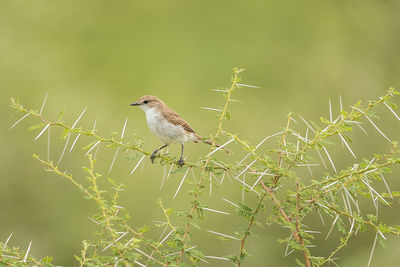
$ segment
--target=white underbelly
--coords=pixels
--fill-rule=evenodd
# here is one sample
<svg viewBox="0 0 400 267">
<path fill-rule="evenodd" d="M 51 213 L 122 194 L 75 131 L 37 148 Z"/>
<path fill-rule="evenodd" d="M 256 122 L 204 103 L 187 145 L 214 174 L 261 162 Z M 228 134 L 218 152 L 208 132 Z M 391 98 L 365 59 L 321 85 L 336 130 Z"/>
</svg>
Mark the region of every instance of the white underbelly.
<svg viewBox="0 0 400 267">
<path fill-rule="evenodd" d="M 165 118 L 158 114 L 155 114 L 155 112 L 147 112 L 146 117 L 149 129 L 153 134 L 159 138 L 162 142 L 166 144 L 177 143 L 184 143 L 193 140 L 193 135 L 188 133 L 184 130 L 182 126 L 173 124 L 167 121 Z"/>
</svg>

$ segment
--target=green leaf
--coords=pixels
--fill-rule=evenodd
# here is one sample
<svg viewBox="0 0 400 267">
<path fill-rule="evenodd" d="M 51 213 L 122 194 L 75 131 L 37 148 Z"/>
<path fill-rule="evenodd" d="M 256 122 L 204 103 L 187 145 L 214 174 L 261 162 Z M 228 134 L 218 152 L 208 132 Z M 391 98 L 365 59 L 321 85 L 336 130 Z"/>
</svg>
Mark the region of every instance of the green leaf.
<svg viewBox="0 0 400 267">
<path fill-rule="evenodd" d="M 43 258 L 42 261 L 43 264 L 51 263 L 53 259 L 51 256 L 47 256 Z"/>
<path fill-rule="evenodd" d="M 249 218 L 250 220 L 253 212 L 253 209 L 252 209 L 244 204 L 240 203 L 238 203 L 238 204 L 240 208 L 239 212 L 239 216 L 245 217 L 245 218 L 249 220 Z"/>
</svg>

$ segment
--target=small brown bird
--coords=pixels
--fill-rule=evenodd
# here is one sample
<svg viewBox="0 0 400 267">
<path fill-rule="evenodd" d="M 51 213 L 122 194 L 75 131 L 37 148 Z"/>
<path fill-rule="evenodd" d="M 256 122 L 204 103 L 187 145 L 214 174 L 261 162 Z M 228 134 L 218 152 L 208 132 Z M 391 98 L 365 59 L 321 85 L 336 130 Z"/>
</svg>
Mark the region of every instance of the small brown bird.
<svg viewBox="0 0 400 267">
<path fill-rule="evenodd" d="M 197 134 L 196 133 L 191 126 L 174 111 L 165 104 L 162 100 L 155 96 L 145 95 L 140 98 L 137 102 L 130 104 L 132 106 L 139 106 L 145 113 L 149 130 L 161 140 L 165 145 L 155 150 L 150 157 L 152 164 L 158 152 L 162 149 L 173 143 L 181 143 L 181 156 L 178 165 L 183 166 L 184 162 L 183 155 L 184 147 L 184 143 L 191 141 L 197 142 L 202 141 L 202 137 Z M 207 140 L 203 142 L 209 145 L 213 143 Z M 220 145 L 213 144 L 218 147 Z"/>
</svg>

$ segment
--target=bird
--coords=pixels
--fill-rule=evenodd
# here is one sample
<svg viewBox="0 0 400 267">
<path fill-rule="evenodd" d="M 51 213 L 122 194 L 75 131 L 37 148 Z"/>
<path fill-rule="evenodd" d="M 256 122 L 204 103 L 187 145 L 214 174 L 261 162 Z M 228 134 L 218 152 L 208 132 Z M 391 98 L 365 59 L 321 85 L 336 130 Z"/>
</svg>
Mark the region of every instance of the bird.
<svg viewBox="0 0 400 267">
<path fill-rule="evenodd" d="M 178 164 L 181 168 L 184 164 L 183 154 L 184 150 L 184 143 L 191 141 L 197 143 L 201 141 L 209 145 L 213 145 L 217 147 L 221 146 L 208 140 L 203 140 L 203 138 L 195 132 L 188 122 L 187 122 L 173 110 L 165 104 L 162 100 L 155 96 L 151 95 L 144 95 L 136 102 L 129 105 L 133 106 L 137 106 L 145 112 L 147 124 L 150 131 L 164 143 L 164 145 L 158 148 L 151 154 L 150 159 L 153 164 L 159 151 L 172 144 L 181 144 L 181 155 Z M 224 148 L 227 152 L 229 151 Z"/>
</svg>

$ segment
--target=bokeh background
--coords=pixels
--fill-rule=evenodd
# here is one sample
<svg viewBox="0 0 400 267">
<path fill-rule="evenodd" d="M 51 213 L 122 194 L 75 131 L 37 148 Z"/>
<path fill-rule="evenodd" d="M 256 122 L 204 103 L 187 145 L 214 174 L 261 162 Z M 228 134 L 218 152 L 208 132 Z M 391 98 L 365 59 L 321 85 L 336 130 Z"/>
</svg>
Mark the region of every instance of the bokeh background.
<svg viewBox="0 0 400 267">
<path fill-rule="evenodd" d="M 376 99 L 390 87 L 400 87 L 400 2 L 395 0 L 381 1 L 224 1 L 38 1 L 2 0 L 0 4 L 0 90 L 1 97 L 0 210 L 0 239 L 5 240 L 12 231 L 11 245 L 25 247 L 33 240 L 32 253 L 38 257 L 52 255 L 57 265 L 75 266 L 74 254 L 79 254 L 82 239 L 92 239 L 95 225 L 86 218 L 96 212 L 94 204 L 82 198 L 81 194 L 67 182 L 44 171 L 32 157 L 32 152 L 46 156 L 46 137 L 33 141 L 39 130 L 30 132 L 25 129 L 38 122 L 29 118 L 11 131 L 7 129 L 21 116 L 9 108 L 9 97 L 15 97 L 28 107 L 39 109 L 45 94 L 49 94 L 43 114 L 55 120 L 61 110 L 66 109 L 64 120 L 71 124 L 84 108 L 89 108 L 79 125 L 91 128 L 96 117 L 99 133 L 106 136 L 112 131 L 121 131 L 124 120 L 128 117 L 127 135 L 133 140 L 134 133 L 146 140 L 145 148 L 150 151 L 161 143 L 148 132 L 143 112 L 127 105 L 145 94 L 154 94 L 160 97 L 192 124 L 200 134 L 207 135 L 215 131 L 216 120 L 200 106 L 219 107 L 224 98 L 209 89 L 229 85 L 233 67 L 246 67 L 242 82 L 262 87 L 260 89 L 244 88 L 234 95 L 243 102 L 232 106 L 232 119 L 225 128 L 237 133 L 254 144 L 266 136 L 275 133 L 284 125 L 286 112 L 294 111 L 313 121 L 318 121 L 320 116 L 328 117 L 328 98 L 332 100 L 333 110 L 337 115 L 339 94 L 347 107 L 358 100 Z M 188 208 L 187 193 L 189 184 L 183 188 L 177 200 L 171 200 L 181 177 L 173 176 L 163 190 L 159 190 L 163 167 L 150 165 L 148 158 L 142 171 L 129 176 L 129 172 L 135 163 L 125 160 L 126 154 L 120 154 L 111 176 L 129 186 L 123 195 L 122 203 L 132 214 L 132 224 L 138 226 L 163 218 L 155 202 L 161 196 L 169 207 Z M 284 245 L 277 243 L 276 239 L 288 237 L 287 230 L 264 225 L 255 231 L 260 237 L 249 240 L 248 251 L 253 255 L 245 266 L 294 266 L 294 255 L 284 258 Z M 339 254 L 341 266 L 366 266 L 375 234 L 368 232 L 357 237 Z M 371 158 L 373 151 L 387 151 L 388 143 L 370 128 L 368 138 L 359 131 L 352 133 L 355 154 Z M 389 236 L 387 249 L 377 246 L 372 266 L 395 266 L 399 259 L 400 239 Z M 223 244 L 213 236 L 200 235 L 204 251 L 214 255 L 236 254 L 240 247 L 233 242 Z M 82 139 L 73 152 L 66 155 L 60 166 L 84 179 L 80 166 L 86 163 L 80 148 L 91 140 Z M 242 219 L 210 214 L 204 222 L 206 227 L 228 232 L 245 223 Z M 398 139 L 400 125 L 387 110 L 382 109 L 380 125 L 391 139 Z M 98 156 L 100 171 L 107 172 L 114 151 L 101 146 Z M 326 255 L 339 241 L 336 234 L 312 250 L 316 255 Z M 53 131 L 50 158 L 57 160 L 65 142 L 59 139 L 60 132 Z M 338 146 L 335 158 L 339 167 L 349 166 L 354 162 L 348 152 Z M 400 222 L 397 202 L 392 209 L 382 210 L 382 215 L 392 225 Z M 228 182 L 218 194 L 240 201 L 240 191 Z M 207 152 L 206 146 L 187 145 L 188 160 L 196 160 L 196 155 Z M 400 187 L 397 174 L 389 177 L 393 191 Z M 212 207 L 228 210 L 232 207 L 216 201 Z M 213 261 L 211 266 L 224 266 L 229 264 Z M 171 153 L 179 153 L 179 148 L 171 147 Z M 316 223 L 324 233 L 329 229 Z M 333 219 L 327 218 L 328 225 Z"/>
</svg>

